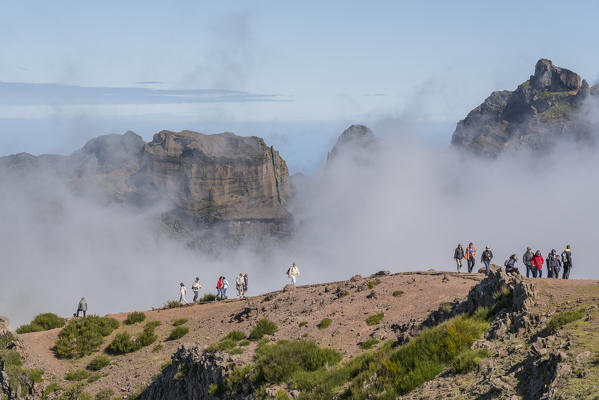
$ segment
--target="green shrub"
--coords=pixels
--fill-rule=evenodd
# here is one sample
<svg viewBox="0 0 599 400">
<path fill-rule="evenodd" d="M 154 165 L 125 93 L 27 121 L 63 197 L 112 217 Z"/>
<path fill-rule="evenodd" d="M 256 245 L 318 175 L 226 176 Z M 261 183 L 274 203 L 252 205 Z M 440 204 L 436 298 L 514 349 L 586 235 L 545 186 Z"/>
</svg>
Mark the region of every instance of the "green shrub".
<svg viewBox="0 0 599 400">
<path fill-rule="evenodd" d="M 159 344 L 155 346 L 154 347 L 152 350 L 153 354 L 154 353 L 160 352 L 163 348 L 163 345 L 161 344 Z"/>
<path fill-rule="evenodd" d="M 384 313 L 378 313 L 368 317 L 366 320 L 367 325 L 370 326 L 377 325 L 384 317 Z"/>
<path fill-rule="evenodd" d="M 200 300 L 200 302 L 212 302 L 216 300 L 216 295 L 209 293 L 207 294 L 205 294 Z"/>
<path fill-rule="evenodd" d="M 55 382 L 53 382 L 45 388 L 42 395 L 42 399 L 44 400 L 51 394 L 60 390 L 61 390 L 61 388 L 59 384 Z"/>
<path fill-rule="evenodd" d="M 16 342 L 17 338 L 12 333 L 8 331 L 1 334 L 0 335 L 0 350 L 2 350 L 6 349 L 10 347 Z"/>
<path fill-rule="evenodd" d="M 275 399 L 276 400 L 290 400 L 290 398 L 288 394 L 285 390 L 281 389 L 277 392 Z"/>
<path fill-rule="evenodd" d="M 367 284 L 368 288 L 371 289 L 372 289 L 377 285 L 381 283 L 380 278 L 379 280 L 378 278 L 373 281 L 368 281 Z"/>
<path fill-rule="evenodd" d="M 303 321 L 299 323 L 298 326 L 301 327 L 307 326 L 308 322 L 307 321 Z"/>
<path fill-rule="evenodd" d="M 481 360 L 487 357 L 490 355 L 487 349 L 479 349 L 475 350 L 468 350 L 460 354 L 452 361 L 451 365 L 451 369 L 454 374 L 464 374 L 475 370 L 478 366 Z"/>
<path fill-rule="evenodd" d="M 236 342 L 241 340 L 246 339 L 246 337 L 245 333 L 239 330 L 234 330 L 230 332 L 222 339 L 230 339 L 236 341 Z"/>
<path fill-rule="evenodd" d="M 370 349 L 379 343 L 379 340 L 375 338 L 369 338 L 369 339 L 359 344 L 360 348 L 364 350 L 366 350 Z"/>
<path fill-rule="evenodd" d="M 223 339 L 211 345 L 206 349 L 209 351 L 224 351 L 229 350 L 237 346 L 237 342 L 231 339 Z"/>
<path fill-rule="evenodd" d="M 264 335 L 274 335 L 278 329 L 277 325 L 273 322 L 267 319 L 260 319 L 257 324 L 255 328 L 250 332 L 248 339 L 254 341 L 262 339 Z"/>
<path fill-rule="evenodd" d="M 23 363 L 20 355 L 17 351 L 11 350 L 0 350 L 0 364 L 4 364 L 7 366 L 15 366 L 19 367 L 23 365 Z"/>
<path fill-rule="evenodd" d="M 97 392 L 96 397 L 95 395 L 95 400 L 110 400 L 114 394 L 115 393 L 113 389 L 108 388 L 104 388 Z"/>
<path fill-rule="evenodd" d="M 167 301 L 167 302 L 163 307 L 163 309 L 169 309 L 182 307 L 179 301 L 173 300 L 169 300 L 171 301 Z"/>
<path fill-rule="evenodd" d="M 397 290 L 393 292 L 393 296 L 395 297 L 402 296 L 400 295 L 404 294 L 404 291 L 400 290 Z"/>
<path fill-rule="evenodd" d="M 208 393 L 213 396 L 216 396 L 220 397 L 223 393 L 224 391 L 222 386 L 217 384 L 210 384 L 208 389 Z"/>
<path fill-rule="evenodd" d="M 188 320 L 187 318 L 178 318 L 180 319 L 176 319 L 173 323 L 173 326 L 179 326 L 184 324 L 189 321 Z"/>
<path fill-rule="evenodd" d="M 121 332 L 116 335 L 113 340 L 108 347 L 108 351 L 114 354 L 124 354 L 133 352 L 138 349 L 130 334 L 127 332 Z"/>
<path fill-rule="evenodd" d="M 577 320 L 583 317 L 585 312 L 583 308 L 580 308 L 575 310 L 570 310 L 557 313 L 550 318 L 547 322 L 546 327 L 548 333 L 552 334 L 556 332 L 560 328 L 569 323 Z"/>
<path fill-rule="evenodd" d="M 293 374 L 299 371 L 314 371 L 326 366 L 332 366 L 336 364 L 341 360 L 342 356 L 334 350 L 328 349 L 321 349 L 314 342 L 306 341 L 291 341 L 281 340 L 275 344 L 269 345 L 263 345 L 258 347 L 256 353 L 257 360 L 255 365 L 259 379 L 269 383 L 279 383 L 288 381 Z"/>
<path fill-rule="evenodd" d="M 142 322 L 146 319 L 146 315 L 144 313 L 138 312 L 134 312 L 129 314 L 125 320 L 125 324 L 131 325 Z"/>
<path fill-rule="evenodd" d="M 57 400 L 91 400 L 91 395 L 83 391 L 87 383 L 79 382 L 66 387 Z"/>
<path fill-rule="evenodd" d="M 144 329 L 152 329 L 152 330 L 161 325 L 160 321 L 154 320 L 153 321 L 149 321 L 144 327 Z"/>
<path fill-rule="evenodd" d="M 237 347 L 234 348 L 228 351 L 229 354 L 235 355 L 242 354 L 244 351 L 244 349 Z"/>
<path fill-rule="evenodd" d="M 102 345 L 104 337 L 110 335 L 119 325 L 118 321 L 112 318 L 94 316 L 90 316 L 86 318 L 73 319 L 61 330 L 55 343 L 55 352 L 58 358 L 79 358 L 90 354 L 96 351 Z"/>
<path fill-rule="evenodd" d="M 79 381 L 84 380 L 90 377 L 91 373 L 89 371 L 83 370 L 76 370 L 68 372 L 65 376 L 65 379 L 71 381 Z"/>
<path fill-rule="evenodd" d="M 332 322 L 333 321 L 329 318 L 325 318 L 317 325 L 318 329 L 325 329 L 329 327 Z"/>
<path fill-rule="evenodd" d="M 91 371 L 97 371 L 109 365 L 110 364 L 110 360 L 107 356 L 100 355 L 91 360 L 89 364 L 88 364 L 86 368 Z"/>
<path fill-rule="evenodd" d="M 189 331 L 189 327 L 179 326 L 172 330 L 168 338 L 168 340 L 176 340 L 181 338 L 186 335 Z"/>
<path fill-rule="evenodd" d="M 249 340 L 245 339 L 243 340 L 241 340 L 238 344 L 238 345 L 243 347 L 248 346 L 249 346 L 250 342 Z"/>
<path fill-rule="evenodd" d="M 60 317 L 53 313 L 44 313 L 38 315 L 32 320 L 30 324 L 20 326 L 16 331 L 16 332 L 20 334 L 32 332 L 46 331 L 47 330 L 63 327 L 65 324 L 65 319 Z"/>
</svg>

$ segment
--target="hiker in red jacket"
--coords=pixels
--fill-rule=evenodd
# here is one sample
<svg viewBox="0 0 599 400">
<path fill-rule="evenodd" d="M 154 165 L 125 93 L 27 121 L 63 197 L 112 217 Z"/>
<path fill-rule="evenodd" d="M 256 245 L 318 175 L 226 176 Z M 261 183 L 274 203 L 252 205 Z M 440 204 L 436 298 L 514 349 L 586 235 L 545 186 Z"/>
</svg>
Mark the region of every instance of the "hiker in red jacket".
<svg viewBox="0 0 599 400">
<path fill-rule="evenodd" d="M 223 292 L 224 286 L 224 277 L 220 276 L 216 286 L 217 291 L 217 295 L 216 296 L 215 301 L 219 299 L 219 297 L 222 301 L 224 298 L 224 290 Z"/>
<path fill-rule="evenodd" d="M 544 263 L 544 259 L 541 254 L 540 250 L 537 250 L 535 254 L 531 259 L 531 263 L 533 267 L 533 278 L 537 278 L 537 273 L 539 278 L 542 278 L 542 268 Z"/>
</svg>

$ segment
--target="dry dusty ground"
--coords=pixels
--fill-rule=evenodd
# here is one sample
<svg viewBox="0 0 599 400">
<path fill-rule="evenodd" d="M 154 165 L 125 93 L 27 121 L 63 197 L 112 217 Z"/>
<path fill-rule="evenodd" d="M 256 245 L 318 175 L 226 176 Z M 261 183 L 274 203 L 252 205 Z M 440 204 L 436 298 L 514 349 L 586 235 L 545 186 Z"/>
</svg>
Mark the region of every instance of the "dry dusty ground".
<svg viewBox="0 0 599 400">
<path fill-rule="evenodd" d="M 358 344 L 372 336 L 382 339 L 395 337 L 392 326 L 407 323 L 412 319 L 423 320 L 442 303 L 464 299 L 471 287 L 484 278 L 483 274 L 463 274 L 429 271 L 364 278 L 358 276 L 349 281 L 304 286 L 245 299 L 195 305 L 172 309 L 146 311 L 147 319 L 143 323 L 131 326 L 123 325 L 104 341 L 104 349 L 117 333 L 127 329 L 134 335 L 141 331 L 146 321 L 157 320 L 162 323 L 156 330 L 159 340 L 154 344 L 133 353 L 117 356 L 108 355 L 112 363 L 101 371 L 107 375 L 86 387 L 86 392 L 93 394 L 102 388 L 113 388 L 117 394 L 124 395 L 149 383 L 180 345 L 184 343 L 192 343 L 206 346 L 217 341 L 231 330 L 241 330 L 248 333 L 259 318 L 268 318 L 280 327 L 274 339 L 310 339 L 323 346 L 329 346 L 350 357 L 362 351 Z M 24 345 L 25 366 L 29 368 L 42 368 L 45 372 L 44 386 L 56 381 L 63 387 L 71 383 L 63 379 L 69 370 L 84 369 L 91 359 L 103 351 L 78 360 L 60 360 L 55 357 L 52 348 L 60 329 L 49 331 L 19 335 Z M 190 331 L 185 337 L 174 341 L 165 340 L 173 328 L 172 322 L 179 318 L 187 318 Z M 366 317 L 381 312 L 385 313 L 380 325 L 368 326 L 365 321 Z M 327 329 L 318 329 L 318 325 L 323 318 L 330 318 L 332 322 Z M 108 315 L 122 322 L 128 313 Z M 156 352 L 152 351 L 156 344 L 162 344 L 163 348 Z M 395 297 L 392 292 L 401 290 L 405 293 Z M 247 358 L 251 352 L 244 354 L 233 357 Z M 307 321 L 307 326 L 299 327 L 299 322 Z M 368 287 L 369 282 L 376 283 L 373 288 Z"/>
</svg>

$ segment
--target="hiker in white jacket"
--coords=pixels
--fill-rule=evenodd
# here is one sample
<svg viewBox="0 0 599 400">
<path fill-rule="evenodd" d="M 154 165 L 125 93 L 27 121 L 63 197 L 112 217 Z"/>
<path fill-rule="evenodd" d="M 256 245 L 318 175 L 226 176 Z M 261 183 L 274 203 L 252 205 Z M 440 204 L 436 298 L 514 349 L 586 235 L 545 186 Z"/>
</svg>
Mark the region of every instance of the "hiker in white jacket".
<svg viewBox="0 0 599 400">
<path fill-rule="evenodd" d="M 243 273 L 239 273 L 239 274 L 236 279 L 236 286 L 237 294 L 238 298 L 239 298 L 243 297 L 243 293 L 244 281 Z"/>
<path fill-rule="evenodd" d="M 184 285 L 185 284 L 181 282 L 180 285 L 180 297 L 179 302 L 188 305 L 189 303 L 185 297 L 186 293 L 186 289 Z"/>
<path fill-rule="evenodd" d="M 300 274 L 298 267 L 297 267 L 295 262 L 293 262 L 291 267 L 290 267 L 288 271 L 288 275 L 291 280 L 292 283 L 295 287 L 296 281 L 296 276 Z"/>
<path fill-rule="evenodd" d="M 199 281 L 199 277 L 196 277 L 194 282 L 192 285 L 192 289 L 194 293 L 193 303 L 197 302 L 199 294 L 199 291 L 202 287 Z"/>
</svg>

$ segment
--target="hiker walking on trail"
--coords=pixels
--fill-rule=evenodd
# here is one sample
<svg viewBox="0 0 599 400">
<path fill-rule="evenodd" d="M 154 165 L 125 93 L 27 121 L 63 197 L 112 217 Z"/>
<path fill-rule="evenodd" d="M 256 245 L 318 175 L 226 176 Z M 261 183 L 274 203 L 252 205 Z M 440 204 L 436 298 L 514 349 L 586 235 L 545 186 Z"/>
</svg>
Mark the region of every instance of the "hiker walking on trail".
<svg viewBox="0 0 599 400">
<path fill-rule="evenodd" d="M 544 262 L 544 260 L 541 254 L 540 250 L 537 250 L 531 260 L 533 276 L 535 278 L 542 278 L 542 269 Z"/>
<path fill-rule="evenodd" d="M 532 258 L 534 254 L 531 249 L 531 247 L 527 247 L 527 249 L 523 256 L 523 263 L 526 268 L 526 277 L 529 278 L 531 274 L 534 278 L 535 275 L 533 271 L 532 262 Z"/>
<path fill-rule="evenodd" d="M 558 255 L 557 254 L 555 249 L 552 249 L 548 255 L 546 259 L 547 269 L 548 278 L 559 278 L 559 274 L 561 267 L 561 263 Z"/>
<path fill-rule="evenodd" d="M 78 304 L 78 307 L 75 315 L 73 316 L 79 317 L 79 313 L 81 312 L 83 313 L 83 317 L 86 318 L 87 307 L 87 303 L 85 297 L 82 297 Z"/>
<path fill-rule="evenodd" d="M 457 267 L 457 271 L 459 274 L 462 266 L 462 260 L 464 257 L 464 250 L 461 244 L 462 243 L 458 244 L 454 252 L 454 258 L 456 262 Z"/>
<path fill-rule="evenodd" d="M 489 273 L 489 266 L 491 261 L 493 257 L 493 254 L 489 246 L 486 246 L 485 250 L 483 252 L 481 257 L 481 261 L 484 263 L 486 270 L 485 274 L 488 275 Z"/>
<path fill-rule="evenodd" d="M 186 291 L 187 291 L 183 282 L 181 282 L 180 285 L 180 296 L 179 303 L 189 305 L 189 303 L 186 299 Z"/>
<path fill-rule="evenodd" d="M 195 280 L 192 285 L 192 289 L 194 293 L 194 295 L 193 302 L 196 303 L 198 299 L 199 295 L 199 291 L 202 287 L 199 281 L 199 277 L 196 277 Z"/>
<path fill-rule="evenodd" d="M 223 288 L 223 281 L 224 277 L 222 276 L 220 276 L 217 282 L 216 288 L 217 290 L 217 294 L 215 300 L 215 301 L 219 299 L 224 299 Z"/>
<path fill-rule="evenodd" d="M 567 245 L 565 250 L 562 252 L 561 256 L 563 268 L 563 274 L 562 278 L 565 279 L 569 279 L 570 272 L 572 267 L 572 259 L 570 245 Z"/>
<path fill-rule="evenodd" d="M 466 250 L 465 257 L 467 261 L 468 268 L 468 272 L 471 273 L 474 267 L 475 263 L 476 251 L 474 247 L 472 242 L 471 242 Z"/>
<path fill-rule="evenodd" d="M 248 275 L 246 272 L 244 275 L 243 296 L 244 297 L 248 296 L 247 295 L 248 287 Z"/>
<path fill-rule="evenodd" d="M 243 273 L 239 273 L 239 274 L 236 279 L 236 286 L 237 294 L 238 298 L 241 298 L 243 295 L 243 288 L 244 282 Z"/>
<path fill-rule="evenodd" d="M 516 264 L 517 262 L 517 258 L 516 254 L 512 254 L 505 262 L 504 264 L 506 272 L 509 275 L 519 275 L 520 273 Z"/>
<path fill-rule="evenodd" d="M 291 280 L 291 282 L 295 287 L 296 283 L 296 278 L 300 273 L 298 268 L 295 262 L 293 262 L 291 267 L 289 268 L 287 272 L 288 276 Z"/>
<path fill-rule="evenodd" d="M 222 294 L 224 299 L 227 299 L 227 291 L 229 287 L 229 284 L 226 278 L 226 277 L 223 276 Z"/>
</svg>

